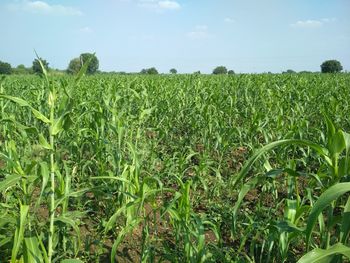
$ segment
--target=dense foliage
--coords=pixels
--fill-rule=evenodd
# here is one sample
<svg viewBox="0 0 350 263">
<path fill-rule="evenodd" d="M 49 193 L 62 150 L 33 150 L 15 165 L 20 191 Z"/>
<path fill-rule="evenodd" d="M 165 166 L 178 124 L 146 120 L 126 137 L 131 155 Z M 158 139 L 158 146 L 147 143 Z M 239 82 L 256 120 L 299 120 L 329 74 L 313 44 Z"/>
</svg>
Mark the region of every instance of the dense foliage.
<svg viewBox="0 0 350 263">
<path fill-rule="evenodd" d="M 133 262 L 268 262 L 316 262 L 318 258 L 332 257 L 333 262 L 340 262 L 349 255 L 350 247 L 349 235 L 350 187 L 350 136 L 345 131 L 350 131 L 350 76 L 346 74 L 329 75 L 313 74 L 206 76 L 201 75 L 143 76 L 94 75 L 82 79 L 79 73 L 76 77 L 70 76 L 39 78 L 35 76 L 10 76 L 0 81 L 0 262 L 17 262 L 59 262 L 64 259 L 75 258 L 85 262 L 104 262 L 128 259 Z"/>
<path fill-rule="evenodd" d="M 68 66 L 67 71 L 68 74 L 77 74 L 80 70 L 82 65 L 81 60 L 80 58 L 75 58 L 71 60 Z"/>
<path fill-rule="evenodd" d="M 90 74 L 94 74 L 98 71 L 99 67 L 99 61 L 95 54 L 89 53 L 84 53 L 80 55 L 79 59 L 82 63 L 80 64 L 82 65 L 86 63 L 88 63 L 88 67 L 87 68 L 86 73 L 92 75 Z M 77 61 L 73 62 L 76 64 L 77 64 Z M 79 69 L 80 71 L 80 68 Z"/>
<path fill-rule="evenodd" d="M 335 73 L 340 72 L 344 69 L 343 68 L 340 62 L 336 60 L 328 60 L 324 62 L 323 62 L 321 66 L 321 72 L 324 73 Z"/>
<path fill-rule="evenodd" d="M 157 69 L 155 67 L 151 67 L 151 68 L 142 69 L 140 73 L 143 74 L 153 75 L 157 75 L 158 73 Z"/>
<path fill-rule="evenodd" d="M 32 68 L 28 68 L 26 67 L 22 64 L 19 65 L 15 68 L 12 69 L 12 73 L 14 74 L 23 75 L 27 74 L 31 74 L 33 73 Z"/>
<path fill-rule="evenodd" d="M 12 68 L 10 64 L 9 63 L 0 61 L 0 74 L 11 74 L 12 72 Z"/>
<path fill-rule="evenodd" d="M 48 70 L 49 68 L 49 64 L 45 59 L 41 58 L 37 58 L 33 60 L 32 65 L 32 71 L 36 74 L 40 75 L 44 74 L 43 69 Z M 40 63 L 41 61 L 41 65 Z"/>
<path fill-rule="evenodd" d="M 217 74 L 215 75 L 222 74 L 227 74 L 227 72 L 228 72 L 226 67 L 224 66 L 220 66 L 216 67 L 213 71 L 213 74 Z"/>
</svg>

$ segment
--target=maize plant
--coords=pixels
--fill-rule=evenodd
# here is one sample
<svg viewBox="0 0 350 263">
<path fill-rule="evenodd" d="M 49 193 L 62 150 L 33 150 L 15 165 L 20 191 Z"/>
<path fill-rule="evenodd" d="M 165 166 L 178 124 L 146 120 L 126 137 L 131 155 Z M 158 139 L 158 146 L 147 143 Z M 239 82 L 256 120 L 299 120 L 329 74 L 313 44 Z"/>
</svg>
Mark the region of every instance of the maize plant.
<svg viewBox="0 0 350 263">
<path fill-rule="evenodd" d="M 163 75 L 159 76 L 103 74 L 84 76 L 88 63 L 74 76 L 54 76 L 44 70 L 42 76 L 10 76 L 0 78 L 0 262 L 189 262 L 347 262 L 350 257 L 350 198 L 350 119 L 350 76 L 346 74 L 329 75 L 323 74 L 262 74 L 256 75 L 240 74 L 224 76 L 190 75 Z"/>
</svg>

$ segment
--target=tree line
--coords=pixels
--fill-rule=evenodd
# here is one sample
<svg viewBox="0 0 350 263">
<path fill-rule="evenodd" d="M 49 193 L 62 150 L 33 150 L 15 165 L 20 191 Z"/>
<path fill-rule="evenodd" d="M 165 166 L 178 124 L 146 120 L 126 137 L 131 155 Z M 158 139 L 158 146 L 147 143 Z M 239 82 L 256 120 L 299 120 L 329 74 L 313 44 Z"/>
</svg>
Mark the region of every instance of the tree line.
<svg viewBox="0 0 350 263">
<path fill-rule="evenodd" d="M 89 53 L 83 53 L 78 57 L 74 58 L 70 61 L 66 70 L 51 69 L 46 59 L 40 58 L 33 59 L 32 66 L 28 68 L 21 64 L 14 68 L 9 63 L 0 61 L 0 74 L 42 74 L 42 69 L 39 60 L 41 61 L 46 70 L 57 71 L 55 72 L 61 73 L 74 74 L 78 73 L 82 66 L 89 60 L 89 64 L 87 70 L 87 74 L 103 73 L 99 69 L 99 61 L 95 54 Z M 334 73 L 341 72 L 343 68 L 340 62 L 336 60 L 327 60 L 320 65 L 322 73 Z M 229 70 L 224 66 L 219 66 L 213 69 L 212 74 L 217 75 L 231 75 L 236 73 L 232 70 Z M 157 69 L 154 67 L 142 69 L 139 73 L 140 74 L 154 75 L 159 74 Z M 175 68 L 171 68 L 169 71 L 170 74 L 177 74 L 177 70 Z M 281 72 L 292 74 L 297 72 L 293 70 L 289 69 L 287 71 Z M 193 73 L 194 74 L 201 74 L 200 70 Z M 129 73 L 123 72 L 116 72 L 122 74 L 127 74 Z M 301 73 L 310 73 L 312 72 L 302 71 Z"/>
</svg>

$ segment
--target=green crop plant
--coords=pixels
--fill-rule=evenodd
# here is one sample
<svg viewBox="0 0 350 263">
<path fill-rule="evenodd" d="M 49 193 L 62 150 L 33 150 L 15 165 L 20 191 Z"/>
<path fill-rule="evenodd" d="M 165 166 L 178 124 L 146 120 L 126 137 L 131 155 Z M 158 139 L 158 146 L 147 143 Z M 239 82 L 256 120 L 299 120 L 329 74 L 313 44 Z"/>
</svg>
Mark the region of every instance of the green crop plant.
<svg viewBox="0 0 350 263">
<path fill-rule="evenodd" d="M 315 74 L 237 74 L 233 76 L 184 75 L 158 76 L 101 74 L 85 76 L 83 71 L 76 75 L 7 76 L 0 81 L 0 262 L 122 262 L 128 260 L 134 262 L 296 262 L 309 262 L 315 258 L 337 262 L 347 261 L 349 242 L 348 228 L 349 192 L 349 136 L 345 131 L 349 131 L 350 79 L 348 74 L 331 75 Z"/>
<path fill-rule="evenodd" d="M 6 190 L 10 187 L 14 187 L 19 183 L 19 189 L 18 201 L 19 211 L 18 218 L 15 214 L 9 215 L 5 215 L 4 219 L 11 218 L 9 222 L 16 221 L 14 236 L 12 241 L 13 245 L 11 252 L 11 262 L 17 262 L 21 245 L 23 248 L 21 259 L 27 262 L 45 262 L 52 263 L 55 249 L 57 245 L 58 238 L 55 226 L 58 222 L 69 225 L 79 234 L 79 231 L 73 219 L 68 216 L 67 209 L 67 199 L 72 196 L 77 196 L 79 192 L 72 192 L 69 186 L 69 174 L 67 174 L 66 179 L 57 184 L 56 179 L 61 177 L 57 162 L 55 159 L 56 151 L 56 145 L 55 138 L 61 134 L 64 130 L 69 128 L 69 115 L 72 109 L 72 100 L 66 90 L 66 98 L 61 100 L 59 106 L 58 117 L 56 117 L 56 105 L 59 95 L 54 83 L 50 82 L 46 70 L 38 57 L 39 64 L 40 63 L 48 90 L 48 96 L 47 103 L 49 111 L 49 117 L 44 116 L 47 114 L 36 109 L 27 101 L 18 97 L 0 94 L 0 98 L 14 103 L 21 107 L 27 108 L 33 116 L 44 124 L 45 130 L 41 133 L 36 127 L 27 127 L 18 123 L 13 118 L 3 119 L 14 123 L 24 134 L 29 131 L 38 138 L 38 146 L 42 151 L 47 151 L 48 161 L 42 160 L 38 161 L 34 160 L 29 163 L 21 162 L 21 158 L 17 152 L 16 143 L 11 139 L 5 147 L 7 154 L 1 153 L 2 158 L 7 161 L 10 167 L 9 171 L 11 174 L 2 181 L 2 189 Z M 39 232 L 29 219 L 29 208 L 34 205 L 34 211 L 37 211 L 45 191 L 48 197 L 46 204 L 48 212 L 48 219 L 49 226 L 47 231 Z M 83 66 L 75 81 L 77 84 L 86 70 L 86 66 Z M 36 188 L 39 192 L 38 200 L 31 200 L 36 194 Z M 57 193 L 59 193 L 59 188 L 64 188 L 63 192 L 57 199 Z M 6 108 L 2 102 L 2 113 Z M 27 228 L 31 236 L 25 235 Z M 43 243 L 43 239 L 47 240 L 47 247 Z M 56 215 L 58 209 L 61 209 L 60 215 Z M 23 143 L 29 138 L 23 138 Z M 5 242 L 10 242 L 10 239 L 6 239 Z"/>
<path fill-rule="evenodd" d="M 255 178 L 242 186 L 238 201 L 235 206 L 233 219 L 236 225 L 236 215 L 244 196 L 253 188 L 268 177 L 273 178 L 281 174 L 287 174 L 288 195 L 286 199 L 284 220 L 274 225 L 280 233 L 279 240 L 279 248 L 282 261 L 287 260 L 287 253 L 291 240 L 297 238 L 301 235 L 305 235 L 307 250 L 311 245 L 316 247 L 321 246 L 327 249 L 323 252 L 316 250 L 321 257 L 322 253 L 326 253 L 328 258 L 337 253 L 334 247 L 330 248 L 331 245 L 338 247 L 342 246 L 343 252 L 338 252 L 347 256 L 350 248 L 344 245 L 348 243 L 348 239 L 350 224 L 347 216 L 350 199 L 344 204 L 337 204 L 336 200 L 342 195 L 350 190 L 349 183 L 341 183 L 347 181 L 350 170 L 349 160 L 350 144 L 350 134 L 340 130 L 336 131 L 334 125 L 326 115 L 327 125 L 327 142 L 325 146 L 314 143 L 310 141 L 297 139 L 289 139 L 274 142 L 265 146 L 259 150 L 250 158 L 232 183 L 234 188 L 246 177 L 251 167 L 261 156 L 277 147 L 292 145 L 298 145 L 310 148 L 316 152 L 325 163 L 328 168 L 328 172 L 316 175 L 316 180 L 319 185 L 320 191 L 325 191 L 314 204 L 314 197 L 308 195 L 304 201 L 300 195 L 296 178 L 301 175 L 294 169 L 289 168 L 272 170 L 271 167 L 267 173 L 259 178 Z M 319 223 L 319 231 L 320 235 L 317 241 L 312 242 L 311 237 L 316 221 Z M 344 209 L 341 224 L 338 223 L 338 219 L 334 212 L 336 208 Z M 310 262 L 314 252 L 310 252 L 310 256 L 308 255 L 302 258 L 300 262 Z M 328 208 L 327 215 L 323 216 L 321 213 L 324 208 Z M 306 226 L 300 226 L 301 221 L 306 221 Z M 306 217 L 306 213 L 311 209 L 310 215 Z M 333 250 L 332 254 L 327 254 L 329 249 Z M 306 200 L 311 204 L 306 206 Z M 334 227 L 336 232 L 338 236 L 334 235 Z M 337 244 L 331 244 L 335 242 L 341 242 Z M 342 258 L 338 257 L 338 263 Z M 329 224 L 326 226 L 325 221 Z M 344 156 L 341 154 L 345 152 Z"/>
</svg>

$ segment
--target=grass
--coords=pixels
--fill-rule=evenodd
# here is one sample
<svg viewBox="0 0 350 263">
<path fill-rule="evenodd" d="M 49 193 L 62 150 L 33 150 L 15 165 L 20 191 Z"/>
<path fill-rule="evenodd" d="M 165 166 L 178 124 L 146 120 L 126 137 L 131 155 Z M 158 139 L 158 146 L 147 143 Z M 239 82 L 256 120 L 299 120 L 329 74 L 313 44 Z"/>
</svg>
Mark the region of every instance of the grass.
<svg viewBox="0 0 350 263">
<path fill-rule="evenodd" d="M 197 262 L 315 262 L 315 258 L 329 262 L 345 262 L 349 256 L 350 165 L 349 160 L 350 145 L 349 96 L 350 78 L 348 74 L 319 74 L 204 76 L 196 75 L 146 76 L 83 76 L 85 68 L 76 77 L 58 76 L 12 76 L 1 79 L 0 86 L 0 262 L 7 262 Z"/>
</svg>

